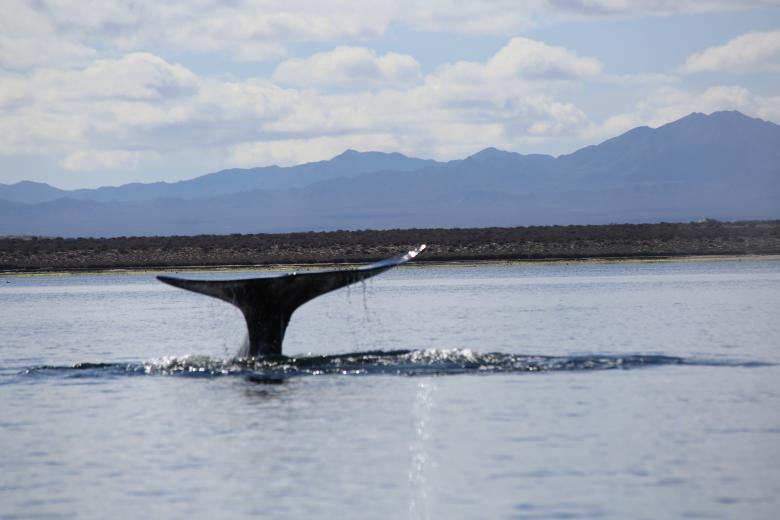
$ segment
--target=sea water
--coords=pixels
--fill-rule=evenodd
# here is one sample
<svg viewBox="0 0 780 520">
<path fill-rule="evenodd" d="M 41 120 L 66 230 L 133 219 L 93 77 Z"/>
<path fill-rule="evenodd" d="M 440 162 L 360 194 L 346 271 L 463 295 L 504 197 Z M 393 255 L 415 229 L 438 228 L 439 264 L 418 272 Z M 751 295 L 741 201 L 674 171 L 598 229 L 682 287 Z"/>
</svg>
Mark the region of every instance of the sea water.
<svg viewBox="0 0 780 520">
<path fill-rule="evenodd" d="M 294 314 L 285 342 L 286 360 L 233 360 L 246 334 L 240 312 L 223 302 L 163 285 L 151 273 L 0 277 L 0 518 L 243 518 L 691 518 L 775 519 L 780 509 L 780 260 L 713 261 L 413 267 L 392 270 L 370 281 L 312 300 Z M 257 272 L 179 273 L 204 279 L 266 275 Z"/>
</svg>

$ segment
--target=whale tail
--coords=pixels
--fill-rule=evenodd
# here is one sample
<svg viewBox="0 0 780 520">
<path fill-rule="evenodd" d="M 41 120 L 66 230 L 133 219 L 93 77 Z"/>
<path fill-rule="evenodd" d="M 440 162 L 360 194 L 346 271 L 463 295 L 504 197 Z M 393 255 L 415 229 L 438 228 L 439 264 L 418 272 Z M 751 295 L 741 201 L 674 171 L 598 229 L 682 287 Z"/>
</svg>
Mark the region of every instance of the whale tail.
<svg viewBox="0 0 780 520">
<path fill-rule="evenodd" d="M 285 332 L 291 316 L 298 307 L 310 300 L 331 291 L 369 278 L 413 259 L 425 249 L 425 244 L 407 253 L 354 269 L 323 271 L 308 273 L 293 273 L 270 277 L 232 280 L 215 280 L 211 281 L 184 279 L 167 276 L 157 276 L 158 280 L 176 287 L 218 298 L 234 305 L 242 311 L 248 328 L 248 342 L 238 354 L 239 357 L 278 356 L 282 354 L 282 344 Z"/>
</svg>

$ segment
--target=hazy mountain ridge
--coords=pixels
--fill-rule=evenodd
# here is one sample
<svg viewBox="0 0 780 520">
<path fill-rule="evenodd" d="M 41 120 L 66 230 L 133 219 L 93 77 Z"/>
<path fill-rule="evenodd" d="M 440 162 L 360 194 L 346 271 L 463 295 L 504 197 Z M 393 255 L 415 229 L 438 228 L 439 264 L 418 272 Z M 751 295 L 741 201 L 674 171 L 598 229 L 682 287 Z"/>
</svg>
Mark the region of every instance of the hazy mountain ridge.
<svg viewBox="0 0 780 520">
<path fill-rule="evenodd" d="M 525 155 L 488 148 L 465 159 L 446 163 L 409 158 L 399 154 L 346 152 L 330 160 L 287 168 L 274 167 L 223 171 L 179 183 L 124 186 L 112 190 L 160 190 L 163 198 L 108 203 L 71 197 L 37 204 L 0 203 L 0 234 L 30 234 L 72 236 L 95 236 L 273 232 L 280 231 L 426 227 L 463 227 L 630 222 L 686 221 L 708 217 L 728 220 L 780 218 L 780 126 L 733 112 L 719 112 L 709 115 L 693 114 L 658 128 L 639 127 L 607 141 L 563 156 Z M 45 191 L 45 185 L 23 187 Z"/>
<path fill-rule="evenodd" d="M 132 183 L 114 187 L 102 187 L 94 189 L 63 190 L 44 183 L 25 181 L 10 185 L 0 184 L 0 199 L 16 202 L 31 203 L 49 202 L 64 197 L 79 200 L 116 201 L 151 200 L 162 198 L 181 198 L 188 199 L 205 198 L 260 189 L 269 190 L 281 190 L 300 187 L 335 177 L 350 177 L 364 173 L 383 170 L 392 171 L 408 171 L 442 163 L 434 161 L 407 157 L 399 153 L 365 152 L 348 150 L 329 160 L 303 164 L 289 167 L 270 166 L 244 169 L 236 168 L 223 170 L 191 179 L 174 182 Z"/>
</svg>

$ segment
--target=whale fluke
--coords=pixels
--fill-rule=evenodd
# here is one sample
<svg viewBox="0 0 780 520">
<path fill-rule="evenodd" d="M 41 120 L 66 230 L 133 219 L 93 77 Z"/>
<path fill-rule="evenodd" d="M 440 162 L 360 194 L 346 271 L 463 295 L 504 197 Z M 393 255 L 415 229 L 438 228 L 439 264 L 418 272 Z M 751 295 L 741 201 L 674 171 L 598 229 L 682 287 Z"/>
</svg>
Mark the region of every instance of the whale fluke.
<svg viewBox="0 0 780 520">
<path fill-rule="evenodd" d="M 316 297 L 331 291 L 369 278 L 413 259 L 425 249 L 425 244 L 407 253 L 354 269 L 335 270 L 306 273 L 293 273 L 270 277 L 232 280 L 219 280 L 209 281 L 184 279 L 167 276 L 157 276 L 158 280 L 176 287 L 218 298 L 234 305 L 242 311 L 248 327 L 248 344 L 238 353 L 238 357 L 277 356 L 282 355 L 282 344 L 285 332 L 291 316 L 298 307 Z"/>
</svg>

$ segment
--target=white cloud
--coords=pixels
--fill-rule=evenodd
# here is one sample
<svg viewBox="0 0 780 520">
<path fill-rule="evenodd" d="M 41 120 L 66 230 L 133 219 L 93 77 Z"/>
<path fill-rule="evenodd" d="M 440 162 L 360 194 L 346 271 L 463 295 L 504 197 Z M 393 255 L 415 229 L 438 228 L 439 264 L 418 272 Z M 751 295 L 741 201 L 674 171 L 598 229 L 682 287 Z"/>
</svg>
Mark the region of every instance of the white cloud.
<svg viewBox="0 0 780 520">
<path fill-rule="evenodd" d="M 12 70 L 25 70 L 52 63 L 82 63 L 97 56 L 97 52 L 91 48 L 76 42 L 66 41 L 51 37 L 45 38 L 11 36 L 6 33 L 0 33 L 0 68 Z"/>
<path fill-rule="evenodd" d="M 547 4 L 551 10 L 576 13 L 588 16 L 633 16 L 651 14 L 663 15 L 708 12 L 722 10 L 739 10 L 754 7 L 760 8 L 778 4 L 776 0 L 741 0 L 737 2 L 730 0 L 548 0 Z"/>
<path fill-rule="evenodd" d="M 68 156 L 63 165 L 72 169 L 81 169 L 90 161 L 110 168 L 112 164 L 118 165 L 128 157 L 112 153 L 102 157 L 98 151 L 130 148 L 137 151 L 148 151 L 160 154 L 179 149 L 221 146 L 259 133 L 263 123 L 278 117 L 295 104 L 295 91 L 285 91 L 265 80 L 230 81 L 200 77 L 181 65 L 170 63 L 150 53 L 132 53 L 119 58 L 99 60 L 81 69 L 45 68 L 28 75 L 0 75 L 0 131 L 5 136 L 0 142 L 0 154 L 36 154 Z M 132 156 L 144 161 L 152 155 L 141 153 Z M 121 162 L 105 157 L 123 157 Z"/>
<path fill-rule="evenodd" d="M 537 81 L 546 75 L 557 78 L 589 77 L 600 72 L 601 65 L 590 58 L 581 58 L 566 50 L 523 39 L 514 39 L 485 62 L 463 62 L 421 78 L 419 66 L 411 57 L 392 53 L 378 54 L 363 48 L 342 48 L 295 62 L 295 67 L 279 67 L 277 79 L 292 82 L 346 81 L 383 86 L 392 84 L 394 88 L 320 90 L 285 88 L 264 79 L 233 80 L 200 76 L 180 64 L 171 63 L 151 53 L 129 53 L 116 58 L 95 60 L 84 67 L 41 68 L 29 74 L 0 74 L 0 131 L 5 136 L 0 145 L 0 154 L 38 154 L 54 156 L 65 169 L 77 171 L 127 169 L 177 153 L 223 154 L 225 165 L 254 165 L 272 162 L 287 164 L 330 157 L 348 148 L 397 150 L 414 155 L 448 158 L 465 155 L 490 145 L 515 149 L 527 142 L 574 135 L 589 123 L 586 114 L 573 103 L 558 98 L 548 82 Z M 311 72 L 311 79 L 301 78 L 304 69 Z"/>
<path fill-rule="evenodd" d="M 756 94 L 744 87 L 736 85 L 722 85 L 705 88 L 701 93 L 695 93 L 688 99 L 682 99 L 678 101 L 677 113 L 683 112 L 686 106 L 692 107 L 688 112 L 694 111 L 707 113 L 720 110 L 737 110 L 749 115 L 769 120 L 780 121 L 780 94 L 772 96 Z"/>
<path fill-rule="evenodd" d="M 765 32 L 756 32 L 745 34 L 731 40 L 724 45 L 708 48 L 701 52 L 690 55 L 681 70 L 686 73 L 707 72 L 749 72 L 771 70 L 780 70 L 780 30 Z"/>
<path fill-rule="evenodd" d="M 676 75 L 657 73 L 638 73 L 634 74 L 623 74 L 619 75 L 611 74 L 604 74 L 601 79 L 606 83 L 625 86 L 627 87 L 638 86 L 658 85 L 678 83 L 680 81 L 680 77 Z"/>
<path fill-rule="evenodd" d="M 112 55 L 137 51 L 205 53 L 218 54 L 242 61 L 278 59 L 286 54 L 290 44 L 304 42 L 364 44 L 368 39 L 381 37 L 393 25 L 415 30 L 502 35 L 513 35 L 529 28 L 561 19 L 691 13 L 717 10 L 777 6 L 777 0 L 651 0 L 647 1 L 619 0 L 478 0 L 467 1 L 447 0 L 368 0 L 361 2 L 346 0 L 178 0 L 117 0 L 110 2 L 84 2 L 53 0 L 4 0 L 0 28 L 0 66 L 13 69 L 84 62 L 99 52 Z"/>
<path fill-rule="evenodd" d="M 125 44 L 129 49 L 136 43 L 132 40 L 151 41 L 181 49 L 214 52 L 226 52 L 235 58 L 246 61 L 278 58 L 284 55 L 288 44 L 296 42 L 321 42 L 363 39 L 380 35 L 386 28 L 387 23 L 357 4 L 354 9 L 347 10 L 344 5 L 336 5 L 334 11 L 310 5 L 297 9 L 294 2 L 287 3 L 273 2 L 265 3 L 237 2 L 232 5 L 209 6 L 205 11 L 196 16 L 177 16 L 176 22 L 166 27 L 159 27 L 159 33 L 153 34 L 146 29 L 139 30 Z"/>
<path fill-rule="evenodd" d="M 581 136 L 590 141 L 607 139 L 621 134 L 633 128 L 647 124 L 638 113 L 621 113 L 608 117 L 600 123 L 593 123 L 582 130 Z"/>
<path fill-rule="evenodd" d="M 52 51 L 53 66 L 43 51 L 30 52 L 9 72 L 0 72 L 0 154 L 35 154 L 53 156 L 63 168 L 78 171 L 138 168 L 166 157 L 204 153 L 222 159 L 222 166 L 297 163 L 328 158 L 348 148 L 386 150 L 442 159 L 461 157 L 488 146 L 524 151 L 532 146 L 609 137 L 640 124 L 662 124 L 696 110 L 736 109 L 768 119 L 780 120 L 777 98 L 757 95 L 740 86 L 721 86 L 692 91 L 680 86 L 686 78 L 660 74 L 613 75 L 597 58 L 528 38 L 514 37 L 487 59 L 448 63 L 425 75 L 414 56 L 392 52 L 378 53 L 359 40 L 381 34 L 391 23 L 433 30 L 477 31 L 495 34 L 535 22 L 542 12 L 570 15 L 573 9 L 591 16 L 627 15 L 644 10 L 658 13 L 676 9 L 671 2 L 582 2 L 561 7 L 540 0 L 521 4 L 505 1 L 464 3 L 462 10 L 452 9 L 454 0 L 410 4 L 410 0 L 356 3 L 296 0 L 267 2 L 199 0 L 191 2 L 121 3 L 89 9 L 82 4 L 51 4 L 38 10 L 29 6 L 47 5 L 46 1 L 24 4 L 27 31 L 52 45 L 62 42 L 62 54 Z M 291 42 L 347 42 L 353 44 L 279 63 L 271 79 L 202 75 L 161 56 L 170 51 L 221 53 L 235 59 L 260 60 L 285 55 Z M 588 110 L 598 104 L 600 123 L 594 124 Z M 9 31 L 0 33 L 20 41 L 26 33 Z M 694 9 L 688 1 L 680 9 Z"/>
<path fill-rule="evenodd" d="M 444 80 L 464 84 L 478 84 L 486 82 L 557 80 L 573 80 L 595 78 L 601 73 L 603 66 L 597 59 L 586 57 L 581 57 L 567 49 L 520 37 L 515 37 L 484 64 L 471 62 L 458 62 L 454 64 L 441 66 L 437 74 Z"/>
<path fill-rule="evenodd" d="M 431 0 L 424 2 L 417 0 L 377 2 L 386 5 L 394 2 L 398 9 L 388 11 L 395 21 L 399 21 L 413 28 L 430 31 L 443 31 L 478 34 L 511 35 L 539 25 L 547 24 L 554 20 L 595 19 L 652 15 L 667 15 L 761 8 L 779 4 L 777 0 L 741 0 L 737 2 L 730 0 L 525 0 L 521 2 L 514 0 Z"/>
<path fill-rule="evenodd" d="M 587 123 L 587 117 L 583 111 L 571 103 L 562 103 L 547 99 L 537 100 L 538 106 L 543 106 L 546 116 L 535 121 L 529 126 L 527 132 L 533 136 L 546 136 L 565 135 L 583 126 Z"/>
<path fill-rule="evenodd" d="M 571 80 L 579 77 L 596 78 L 601 70 L 601 63 L 591 58 L 582 58 L 565 49 L 522 38 L 515 38 L 485 62 L 460 62 L 442 67 L 419 83 L 402 90 L 387 90 L 349 94 L 344 93 L 325 95 L 312 92 L 301 93 L 294 108 L 285 115 L 267 124 L 265 129 L 284 135 L 311 137 L 313 133 L 339 136 L 348 148 L 350 138 L 357 138 L 364 133 L 393 133 L 425 144 L 431 152 L 422 155 L 435 155 L 445 139 L 453 139 L 447 149 L 472 150 L 475 142 L 490 138 L 494 141 L 485 145 L 514 147 L 530 135 L 535 139 L 574 134 L 587 124 L 587 116 L 572 103 L 556 100 L 554 85 L 541 79 Z M 335 69 L 330 63 L 331 54 L 296 64 L 296 74 L 310 69 L 315 80 Z M 317 63 L 321 58 L 328 66 L 321 66 Z M 409 141 L 402 143 L 408 152 Z M 375 67 L 376 60 L 372 58 L 370 66 Z M 452 133 L 457 128 L 464 131 Z"/>
<path fill-rule="evenodd" d="M 487 62 L 486 68 L 491 75 L 499 79 L 517 78 L 528 79 L 574 79 L 594 77 L 600 74 L 602 69 L 602 64 L 594 58 L 580 57 L 563 47 L 551 46 L 544 43 L 525 38 L 515 37 Z"/>
<path fill-rule="evenodd" d="M 632 111 L 614 115 L 597 124 L 592 124 L 582 130 L 582 137 L 589 140 L 606 139 L 642 125 L 657 127 L 685 116 L 693 112 L 710 113 L 723 110 L 737 110 L 747 115 L 773 121 L 780 121 L 780 96 L 764 96 L 756 94 L 741 86 L 720 85 L 697 90 L 687 90 L 676 87 L 666 87 L 660 88 L 638 102 Z"/>
<path fill-rule="evenodd" d="M 193 73 L 181 65 L 171 64 L 159 57 L 149 53 L 131 53 L 117 59 L 103 59 L 95 61 L 83 69 L 54 69 L 38 71 L 35 75 L 36 82 L 54 95 L 64 97 L 74 96 L 94 100 L 109 98 L 136 99 L 159 99 L 175 97 L 195 88 L 195 77 Z"/>
<path fill-rule="evenodd" d="M 68 154 L 60 163 L 63 168 L 70 171 L 90 171 L 106 169 L 136 169 L 142 160 L 157 159 L 160 155 L 153 151 L 113 150 L 80 150 Z"/>
<path fill-rule="evenodd" d="M 173 0 L 162 2 L 147 0 L 119 0 L 111 2 L 72 2 L 52 0 L 7 0 L 2 9 L 7 14 L 0 22 L 3 46 L 0 52 L 0 65 L 7 67 L 57 65 L 83 58 L 95 48 L 110 53 L 163 49 L 190 52 L 222 53 L 238 60 L 263 60 L 279 58 L 287 52 L 287 45 L 296 42 L 321 42 L 365 39 L 381 35 L 396 16 L 397 7 L 390 1 L 357 3 L 340 0 L 317 2 L 309 0 L 238 0 L 227 2 L 216 0 Z M 51 52 L 35 52 L 49 48 Z"/>
<path fill-rule="evenodd" d="M 431 0 L 424 2 L 413 0 L 400 0 L 396 2 L 397 8 L 393 13 L 396 20 L 415 29 L 430 31 L 445 31 L 472 34 L 489 34 L 508 35 L 528 28 L 536 24 L 536 18 L 546 11 L 546 2 L 542 0 L 527 0 L 520 2 L 513 0 L 466 1 L 460 0 Z"/>
<path fill-rule="evenodd" d="M 166 61 L 150 53 L 132 53 L 116 59 L 97 60 L 82 68 L 41 68 L 30 74 L 0 75 L 0 125 L 4 138 L 0 144 L 0 153 L 7 155 L 31 153 L 49 155 L 73 154 L 73 149 L 90 148 L 102 145 L 113 148 L 126 146 L 120 142 L 129 139 L 144 141 L 142 133 L 147 128 L 184 121 L 189 118 L 187 105 L 199 90 L 198 78 L 186 68 Z M 77 156 L 66 164 L 75 164 L 80 160 Z"/>
<path fill-rule="evenodd" d="M 399 140 L 394 135 L 377 133 L 343 136 L 327 136 L 292 139 L 281 139 L 270 141 L 257 141 L 238 143 L 229 147 L 227 157 L 229 163 L 236 166 L 249 167 L 261 164 L 292 165 L 328 159 L 332 158 L 349 148 L 367 151 L 397 151 L 401 148 Z"/>
<path fill-rule="evenodd" d="M 392 52 L 379 56 L 372 50 L 359 47 L 349 47 L 341 46 L 330 52 L 318 53 L 304 59 L 291 59 L 278 65 L 273 75 L 273 79 L 282 84 L 300 87 L 308 87 L 322 85 L 343 85 L 361 87 L 365 86 L 378 87 L 389 87 L 408 86 L 419 82 L 422 77 L 419 63 L 411 56 Z"/>
<path fill-rule="evenodd" d="M 75 37 L 63 37 L 54 26 L 50 16 L 38 9 L 31 3 L 18 0 L 5 0 L 3 4 L 3 15 L 0 19 L 0 69 L 15 70 L 25 70 L 50 63 L 68 64 L 73 63 L 82 63 L 97 56 L 97 52 Z"/>
</svg>

